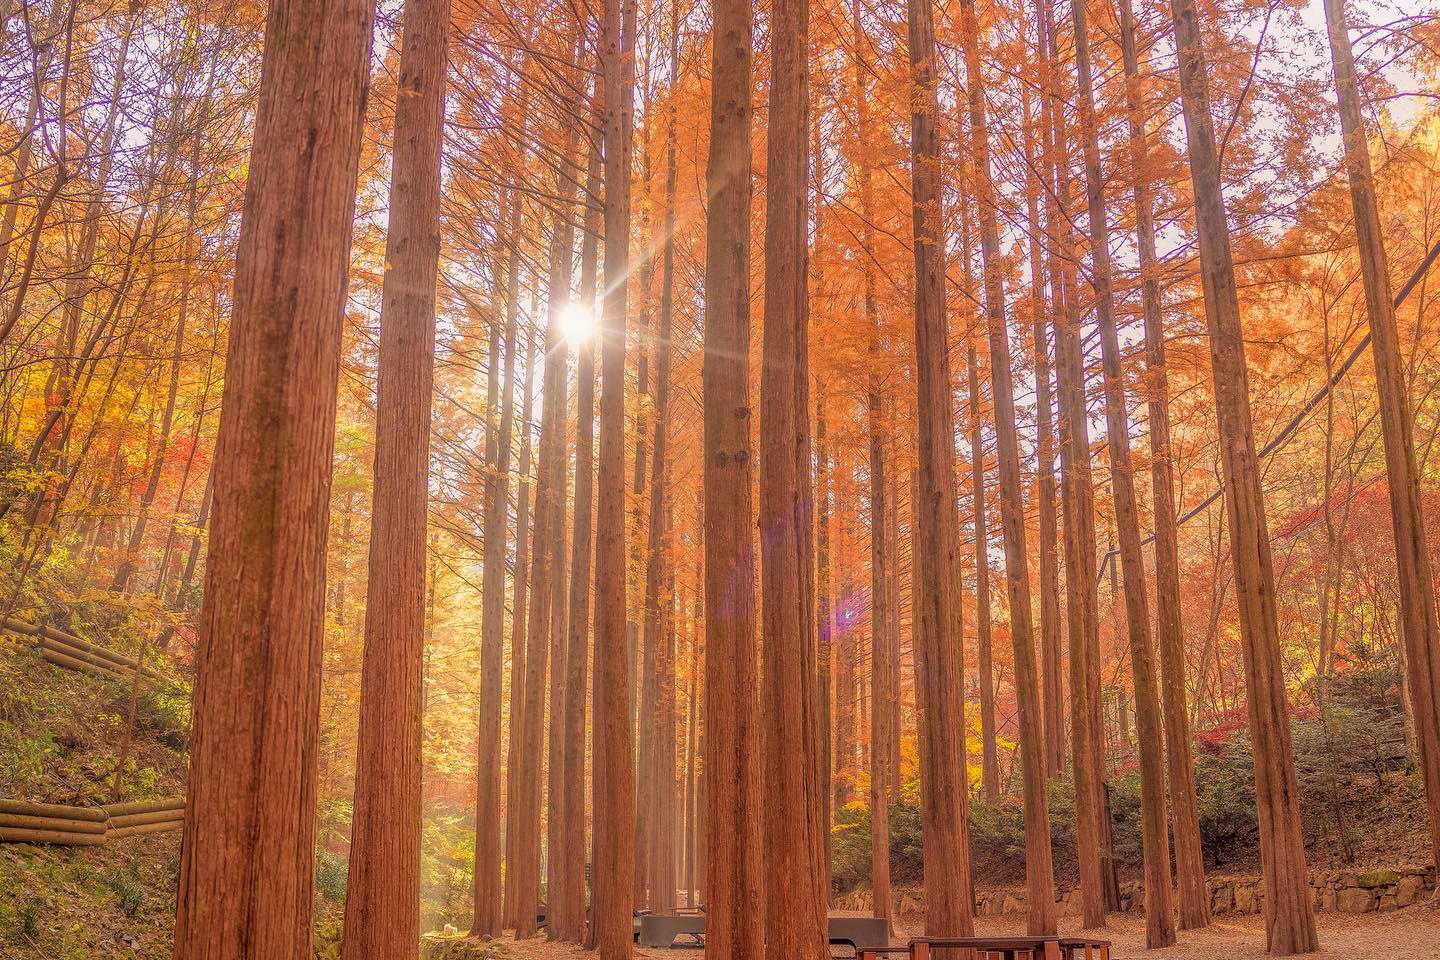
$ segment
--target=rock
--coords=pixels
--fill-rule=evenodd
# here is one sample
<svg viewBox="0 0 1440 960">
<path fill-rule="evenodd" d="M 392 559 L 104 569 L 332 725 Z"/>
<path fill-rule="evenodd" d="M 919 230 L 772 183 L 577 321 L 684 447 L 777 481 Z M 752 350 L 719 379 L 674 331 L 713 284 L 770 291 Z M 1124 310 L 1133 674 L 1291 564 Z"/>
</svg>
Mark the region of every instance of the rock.
<svg viewBox="0 0 1440 960">
<path fill-rule="evenodd" d="M 1359 914 L 1374 910 L 1376 905 L 1376 896 L 1372 890 L 1357 887 L 1346 887 L 1336 894 L 1335 908 L 1338 912 Z"/>
<path fill-rule="evenodd" d="M 1397 907 L 1407 907 L 1414 903 L 1419 897 L 1424 888 L 1424 877 L 1416 875 L 1410 875 L 1402 878 L 1397 885 L 1395 895 Z"/>
<path fill-rule="evenodd" d="M 1319 908 L 1324 911 L 1335 911 L 1337 894 L 1333 888 L 1327 888 L 1322 892 L 1319 904 Z"/>
<path fill-rule="evenodd" d="M 1023 900 L 1011 894 L 1007 894 L 1004 898 L 1001 905 L 1000 912 L 1005 914 L 1021 912 L 1026 908 Z"/>
<path fill-rule="evenodd" d="M 1381 869 L 1360 874 L 1355 878 L 1357 887 L 1365 889 L 1375 889 L 1396 885 L 1401 879 L 1399 874 L 1392 870 Z"/>
<path fill-rule="evenodd" d="M 1247 914 L 1258 912 L 1258 906 L 1254 886 L 1248 885 L 1237 885 L 1235 890 L 1234 905 L 1235 912 Z"/>
<path fill-rule="evenodd" d="M 1212 900 L 1212 913 L 1229 913 L 1235 909 L 1235 887 L 1229 883 L 1216 888 Z"/>
<path fill-rule="evenodd" d="M 1395 895 L 1391 894 L 1380 896 L 1377 909 L 1382 912 L 1392 911 L 1397 909 L 1397 899 Z"/>
</svg>

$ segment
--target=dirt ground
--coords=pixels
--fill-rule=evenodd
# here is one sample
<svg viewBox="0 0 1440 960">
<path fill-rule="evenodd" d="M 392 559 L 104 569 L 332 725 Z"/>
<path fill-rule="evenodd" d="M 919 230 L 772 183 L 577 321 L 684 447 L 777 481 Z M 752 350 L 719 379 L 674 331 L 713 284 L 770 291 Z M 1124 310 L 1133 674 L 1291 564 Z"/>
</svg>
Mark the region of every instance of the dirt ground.
<svg viewBox="0 0 1440 960">
<path fill-rule="evenodd" d="M 1425 904 L 1387 914 L 1351 915 L 1331 913 L 1316 914 L 1322 950 L 1310 956 L 1342 960 L 1440 960 L 1440 909 Z M 1143 948 L 1144 922 L 1141 916 L 1113 916 L 1106 935 L 1113 941 L 1112 957 L 1121 960 L 1145 956 L 1173 960 L 1240 960 L 1265 957 L 1263 918 L 1255 915 L 1218 917 L 1209 928 L 1198 931 L 1181 931 L 1177 946 L 1149 952 Z M 594 956 L 574 946 L 547 943 L 543 939 L 523 942 L 507 942 L 509 957 L 519 960 L 578 960 Z M 976 935 L 1023 933 L 1023 916 L 976 918 Z M 648 960 L 701 960 L 703 952 L 692 949 L 657 950 L 636 948 L 636 956 Z M 898 932 L 901 939 L 918 934 L 918 927 L 901 922 Z M 1074 918 L 1062 919 L 1062 933 L 1074 932 L 1079 924 Z"/>
</svg>

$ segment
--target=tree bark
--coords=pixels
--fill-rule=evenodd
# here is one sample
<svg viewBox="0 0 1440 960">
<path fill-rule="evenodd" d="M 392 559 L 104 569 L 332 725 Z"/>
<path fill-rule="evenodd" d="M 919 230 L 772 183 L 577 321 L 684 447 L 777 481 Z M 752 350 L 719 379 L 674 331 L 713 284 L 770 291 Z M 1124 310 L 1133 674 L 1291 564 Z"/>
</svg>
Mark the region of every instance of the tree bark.
<svg viewBox="0 0 1440 960">
<path fill-rule="evenodd" d="M 1069 222 L 1070 178 L 1064 104 L 1058 84 L 1055 23 L 1051 0 L 1036 0 L 1045 40 L 1044 69 L 1052 123 L 1050 149 L 1056 185 L 1053 215 L 1049 219 L 1052 276 L 1058 287 L 1056 301 L 1066 306 L 1052 315 L 1055 343 L 1062 482 L 1063 529 L 1065 541 L 1072 755 L 1075 780 L 1076 844 L 1083 925 L 1087 928 L 1104 927 L 1106 907 L 1103 878 L 1107 864 L 1102 826 L 1104 754 L 1100 719 L 1098 603 L 1094 545 L 1093 489 L 1080 331 L 1081 313 L 1075 301 L 1074 268 L 1077 245 Z"/>
<path fill-rule="evenodd" d="M 1106 423 L 1113 497 L 1120 547 L 1119 557 L 1125 583 L 1124 600 L 1139 741 L 1138 762 L 1141 792 L 1141 825 L 1147 949 L 1175 944 L 1174 913 L 1170 874 L 1170 859 L 1159 695 L 1156 684 L 1143 554 L 1129 441 L 1130 427 L 1112 290 L 1113 276 L 1091 70 L 1085 0 L 1072 0 L 1079 122 L 1083 135 L 1092 262 L 1091 280 L 1096 298 L 1096 315 L 1102 353 Z M 1122 712 L 1122 735 L 1128 737 L 1128 729 Z"/>
<path fill-rule="evenodd" d="M 518 758 L 516 804 L 510 813 L 518 822 L 507 856 L 515 875 L 516 939 L 535 936 L 539 898 L 541 771 L 545 758 L 545 698 L 554 609 L 556 576 L 563 565 L 565 481 L 564 472 L 564 420 L 567 407 L 566 367 L 568 354 L 560 320 L 570 297 L 574 234 L 572 212 L 576 180 L 563 168 L 556 173 L 555 193 L 557 200 L 550 250 L 542 391 L 543 401 L 532 537 L 532 563 L 525 659 L 521 752 Z M 570 129 L 558 161 L 568 167 L 576 134 Z M 512 686 L 520 677 L 512 676 Z"/>
<path fill-rule="evenodd" d="M 174 942 L 176 960 L 309 959 L 312 935 L 315 786 L 324 608 L 324 565 L 346 270 L 366 93 L 373 6 L 364 0 L 279 0 L 268 12 L 264 61 L 236 264 L 225 394 L 215 456 L 215 501 L 195 683 L 190 768 Z"/>
<path fill-rule="evenodd" d="M 594 414 L 595 354 L 593 338 L 578 345 L 574 511 L 569 598 L 569 639 L 567 655 L 568 696 L 565 708 L 564 833 L 564 868 L 559 884 L 550 888 L 553 934 L 562 941 L 580 943 L 584 935 L 586 873 L 584 768 L 586 747 L 585 723 L 588 643 L 590 634 L 594 475 Z M 592 201 L 601 195 L 602 159 L 599 144 L 592 143 L 587 166 L 585 227 L 581 249 L 580 290 L 578 302 L 582 309 L 596 310 L 596 274 L 601 208 Z M 598 95 L 593 101 L 597 121 L 601 120 Z"/>
<path fill-rule="evenodd" d="M 485 499 L 482 595 L 481 680 L 479 735 L 477 743 L 477 800 L 472 935 L 496 937 L 502 932 L 500 757 L 504 662 L 504 626 L 511 450 L 514 416 L 514 370 L 518 345 L 518 246 L 511 242 L 507 257 L 505 302 L 506 319 L 502 349 L 498 321 L 492 330 L 489 363 L 492 381 L 498 382 L 503 351 L 503 385 L 496 424 L 495 390 L 487 387 L 488 412 Z M 513 188 L 509 193 L 508 233 L 511 238 L 518 236 L 519 196 Z"/>
<path fill-rule="evenodd" d="M 654 418 L 645 578 L 643 640 L 651 709 L 641 727 L 651 728 L 648 757 L 642 754 L 640 762 L 648 767 L 648 795 L 641 804 L 641 822 L 651 821 L 658 829 L 650 830 L 641 885 L 648 890 L 647 906 L 657 913 L 671 913 L 675 906 L 674 851 L 658 818 L 674 805 L 674 740 L 666 741 L 662 731 L 667 684 L 673 695 L 673 666 L 663 655 L 666 607 L 670 601 L 662 583 L 671 568 L 670 528 L 667 519 L 667 481 L 674 270 L 673 234 L 675 229 L 674 199 L 676 184 L 675 123 L 672 109 L 667 124 L 667 142 L 662 235 L 662 291 L 656 350 L 656 374 L 654 380 Z M 677 64 L 677 34 L 672 33 L 671 65 Z"/>
<path fill-rule="evenodd" d="M 921 517 L 918 555 L 920 566 L 915 665 L 919 726 L 926 930 L 931 935 L 966 936 L 972 933 L 974 894 L 970 863 L 962 660 L 958 654 L 962 625 L 959 584 L 953 414 L 944 282 L 945 263 L 933 6 L 929 0 L 907 0 L 911 95 L 912 224 L 915 271 L 915 310 L 918 462 Z"/>
<path fill-rule="evenodd" d="M 397 89 L 394 145 L 381 312 L 376 411 L 376 449 L 354 808 L 342 947 L 343 960 L 377 957 L 415 958 L 419 948 L 423 678 L 430 439 L 440 228 L 441 163 L 450 0 L 406 0 Z"/>
<path fill-rule="evenodd" d="M 1065 768 L 1063 674 L 1058 548 L 1059 544 L 1055 475 L 1055 444 L 1050 356 L 1046 333 L 1045 264 L 1043 248 L 1047 230 L 1040 220 L 1038 195 L 1043 188 L 1048 194 L 1049 178 L 1039 179 L 1034 154 L 1034 136 L 1029 87 L 1023 91 L 1023 146 L 1027 172 L 1026 193 L 1027 221 L 1029 225 L 1030 310 L 1033 368 L 1036 396 L 1036 440 L 1040 611 L 1041 695 L 1047 776 L 1060 776 Z M 1043 34 L 1038 38 L 1043 50 Z"/>
<path fill-rule="evenodd" d="M 755 632 L 750 365 L 749 242 L 752 191 L 751 164 L 753 9 L 748 0 L 716 0 L 713 13 L 711 130 L 707 176 L 704 358 L 703 362 L 705 581 L 704 771 L 706 818 L 705 890 L 708 899 L 706 953 L 715 960 L 751 960 L 765 955 L 764 876 L 761 841 L 760 720 Z"/>
<path fill-rule="evenodd" d="M 534 431 L 532 417 L 533 410 L 535 358 L 538 345 L 538 323 L 532 323 L 528 335 L 521 420 L 522 435 L 517 496 L 516 546 L 513 607 L 511 614 L 510 716 L 506 763 L 506 789 L 505 856 L 503 926 L 514 929 L 519 923 L 517 881 L 520 871 L 516 869 L 515 851 L 519 850 L 515 832 L 519 826 L 520 795 L 523 763 L 523 736 L 525 729 L 527 658 L 528 654 L 527 601 L 530 586 L 531 520 L 530 480 Z"/>
<path fill-rule="evenodd" d="M 1325 0 L 1325 8 L 1350 191 L 1369 322 L 1396 549 L 1400 612 L 1404 643 L 1406 676 L 1414 734 L 1414 751 L 1425 787 L 1430 826 L 1432 860 L 1440 864 L 1440 630 L 1437 626 L 1434 585 L 1420 495 L 1421 479 L 1414 450 L 1413 427 L 1389 280 L 1389 271 L 1362 113 L 1344 0 Z"/>
<path fill-rule="evenodd" d="M 981 782 L 984 796 L 991 800 L 998 798 L 1000 791 L 995 712 L 990 584 L 989 547 L 987 539 L 982 397 L 977 350 L 972 339 L 966 346 L 969 405 L 973 527 L 974 533 L 977 651 L 982 749 Z M 970 273 L 968 260 L 969 244 L 962 241 L 962 249 L 968 254 L 964 272 L 968 280 Z M 962 212 L 962 225 L 968 220 Z"/>
<path fill-rule="evenodd" d="M 1171 0 L 1190 167 L 1194 187 L 1201 279 L 1209 327 L 1212 364 L 1243 650 L 1247 675 L 1247 698 L 1253 747 L 1262 865 L 1266 883 L 1267 950 L 1281 955 L 1318 949 L 1298 806 L 1298 794 L 1278 631 L 1273 567 L 1254 440 L 1242 328 L 1221 179 L 1220 158 L 1215 142 L 1208 93 L 1208 69 L 1194 0 Z"/>
<path fill-rule="evenodd" d="M 630 681 L 627 651 L 624 506 L 625 368 L 629 258 L 631 137 L 634 97 L 634 0 L 605 0 L 602 13 L 602 66 L 605 204 L 604 255 L 605 290 L 601 344 L 601 390 L 597 490 L 595 577 L 595 710 L 600 748 L 596 761 L 595 817 L 605 825 L 596 835 L 593 918 L 600 960 L 627 960 L 632 954 L 632 904 L 634 857 L 635 776 L 628 699 Z"/>
<path fill-rule="evenodd" d="M 1205 879 L 1186 692 L 1186 663 L 1181 625 L 1179 565 L 1165 345 L 1153 213 L 1153 200 L 1148 169 L 1148 138 L 1141 99 L 1139 61 L 1130 0 L 1119 0 L 1121 48 L 1125 71 L 1132 167 L 1135 173 L 1136 234 L 1141 274 L 1141 301 L 1147 350 L 1148 406 L 1151 461 L 1152 504 L 1155 531 L 1156 625 L 1160 651 L 1164 729 L 1178 898 L 1178 920 L 1181 930 L 1207 926 L 1210 919 L 1210 899 Z"/>
</svg>

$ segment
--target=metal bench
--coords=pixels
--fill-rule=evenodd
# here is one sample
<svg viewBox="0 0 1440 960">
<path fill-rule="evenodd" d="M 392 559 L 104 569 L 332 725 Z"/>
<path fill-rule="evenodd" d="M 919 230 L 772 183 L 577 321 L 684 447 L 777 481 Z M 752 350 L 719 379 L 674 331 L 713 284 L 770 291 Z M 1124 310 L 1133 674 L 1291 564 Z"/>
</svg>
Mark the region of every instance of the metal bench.
<svg viewBox="0 0 1440 960">
<path fill-rule="evenodd" d="M 699 913 L 688 914 L 644 914 L 638 918 L 638 944 L 643 947 L 670 948 L 680 937 L 689 937 L 691 941 L 681 944 L 688 947 L 700 947 L 704 945 L 706 917 Z"/>
<path fill-rule="evenodd" d="M 696 912 L 660 915 L 652 914 L 639 916 L 637 940 L 640 946 L 649 948 L 690 947 L 703 947 L 706 928 L 705 914 Z M 831 947 L 848 947 L 854 956 L 862 956 L 865 950 L 889 947 L 888 927 L 884 919 L 860 916 L 833 916 L 828 918 L 828 941 Z"/>
<path fill-rule="evenodd" d="M 888 948 L 890 944 L 889 930 L 887 921 L 881 918 L 862 916 L 829 916 L 828 921 L 828 941 L 833 953 L 836 946 L 849 947 L 855 957 L 861 957 L 864 951 Z"/>
</svg>

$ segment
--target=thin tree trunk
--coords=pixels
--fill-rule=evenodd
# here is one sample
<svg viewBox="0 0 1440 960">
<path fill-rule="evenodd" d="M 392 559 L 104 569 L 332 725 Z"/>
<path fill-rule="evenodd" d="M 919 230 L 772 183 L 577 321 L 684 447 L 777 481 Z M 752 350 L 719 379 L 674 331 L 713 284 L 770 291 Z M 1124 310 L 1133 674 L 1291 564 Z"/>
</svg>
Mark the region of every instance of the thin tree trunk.
<svg viewBox="0 0 1440 960">
<path fill-rule="evenodd" d="M 750 258 L 753 7 L 747 0 L 715 0 L 713 12 L 711 132 L 708 156 L 703 384 L 706 656 L 704 681 L 705 891 L 708 899 L 706 949 L 709 960 L 754 960 L 765 955 L 764 884 L 768 871 L 762 860 L 761 737 L 755 634 L 753 472 L 750 374 Z"/>
<path fill-rule="evenodd" d="M 1298 806 L 1298 793 L 1281 656 L 1271 552 L 1255 447 L 1241 319 L 1208 92 L 1208 72 L 1194 0 L 1171 0 L 1190 167 L 1194 187 L 1201 276 L 1209 328 L 1213 374 L 1244 657 L 1266 896 L 1267 949 L 1278 954 L 1310 952 L 1318 949 Z"/>
<path fill-rule="evenodd" d="M 514 416 L 514 370 L 518 345 L 518 247 L 512 242 L 507 256 L 505 300 L 507 314 L 502 349 L 498 322 L 492 329 L 487 396 L 486 462 L 489 469 L 486 476 L 482 588 L 481 684 L 477 768 L 477 798 L 472 935 L 494 937 L 502 932 L 501 848 L 500 843 L 501 807 L 501 738 L 504 673 L 504 624 L 511 451 Z M 518 236 L 519 192 L 509 190 L 507 232 L 512 239 Z M 495 401 L 503 352 L 503 375 L 498 414 Z"/>
<path fill-rule="evenodd" d="M 1113 275 L 1091 72 L 1085 0 L 1072 0 L 1080 127 L 1083 133 L 1092 262 L 1091 282 L 1096 296 L 1096 315 L 1102 352 L 1105 407 L 1112 490 L 1120 547 L 1120 562 L 1125 582 L 1124 599 L 1140 750 L 1138 754 L 1141 795 L 1141 825 L 1147 949 L 1168 946 L 1176 942 L 1174 920 L 1160 708 L 1145 582 L 1145 569 L 1129 441 L 1130 428 L 1112 291 Z M 1122 690 L 1121 741 L 1129 737 Z M 1115 566 L 1112 561 L 1112 593 Z"/>
<path fill-rule="evenodd" d="M 1141 97 L 1141 81 L 1131 0 L 1119 0 L 1121 49 L 1125 72 L 1132 166 L 1135 172 L 1136 235 L 1141 275 L 1141 302 L 1146 334 L 1152 498 L 1155 531 L 1156 623 L 1160 652 L 1164 730 L 1178 898 L 1178 919 L 1181 930 L 1207 926 L 1210 918 L 1210 899 L 1205 879 L 1186 695 L 1186 666 L 1181 620 L 1179 566 L 1165 346 L 1153 214 L 1153 200 L 1147 166 L 1149 150 Z"/>
<path fill-rule="evenodd" d="M 514 929 L 519 924 L 517 880 L 520 872 L 517 868 L 516 852 L 519 848 L 516 833 L 519 823 L 521 775 L 526 704 L 525 700 L 528 647 L 527 619 L 531 552 L 530 536 L 531 518 L 530 479 L 534 431 L 532 422 L 535 360 L 538 344 L 538 324 L 531 323 L 527 345 L 521 420 L 522 435 L 517 496 L 516 548 L 511 636 L 510 711 L 506 764 L 506 789 L 505 856 L 503 926 Z"/>
<path fill-rule="evenodd" d="M 922 506 L 918 555 L 920 568 L 914 662 L 919 723 L 926 932 L 933 935 L 968 936 L 973 930 L 974 887 L 971 875 L 963 698 L 963 663 L 959 653 L 962 624 L 959 584 L 953 414 L 944 282 L 945 264 L 933 5 L 929 0 L 907 0 L 911 96 L 912 227 L 915 270 L 915 335 L 919 488 Z"/>
<path fill-rule="evenodd" d="M 962 0 L 961 10 L 969 103 L 973 181 L 979 215 L 984 277 L 984 298 L 990 347 L 990 374 L 999 460 L 1001 523 L 1005 550 L 1011 633 L 1014 651 L 1014 676 L 1020 729 L 1026 835 L 1027 929 L 1031 935 L 1054 935 L 1056 928 L 1054 881 L 1046 786 L 1043 724 L 1032 635 L 1032 617 L 1019 446 L 1002 279 L 1001 256 L 990 165 L 983 75 L 978 51 L 979 29 L 972 0 Z"/>
<path fill-rule="evenodd" d="M 343 960 L 419 956 L 423 678 L 426 615 L 425 602 L 430 439 L 440 227 L 441 164 L 450 0 L 406 0 L 396 101 L 395 133 L 381 312 L 376 412 L 376 449 L 354 810 L 342 946 Z"/>
<path fill-rule="evenodd" d="M 1037 182 L 1030 94 L 1028 86 L 1023 89 L 1023 144 L 1027 176 L 1026 191 L 1027 221 L 1029 225 L 1030 309 L 1033 367 L 1036 395 L 1036 439 L 1040 616 L 1041 690 L 1047 776 L 1059 776 L 1064 770 L 1063 658 L 1061 629 L 1055 467 L 1055 445 L 1050 358 L 1046 332 L 1045 267 L 1041 249 L 1046 235 L 1040 219 L 1038 197 L 1042 184 Z M 1048 176 L 1043 188 L 1048 191 Z"/>
<path fill-rule="evenodd" d="M 641 764 L 648 764 L 648 795 L 639 812 L 642 824 L 674 805 L 674 741 L 667 742 L 652 720 L 665 714 L 660 708 L 667 683 L 673 692 L 673 664 L 667 664 L 662 654 L 665 604 L 663 581 L 671 568 L 666 482 L 669 434 L 669 395 L 671 368 L 674 267 L 673 235 L 675 228 L 674 199 L 676 184 L 675 121 L 673 108 L 668 119 L 662 238 L 662 287 L 654 385 L 654 438 L 652 454 L 644 597 L 643 642 L 648 673 L 644 680 L 650 691 L 651 709 L 641 727 L 650 730 L 649 757 L 641 755 Z M 675 905 L 674 853 L 662 829 L 650 830 L 642 887 L 648 888 L 648 906 L 657 913 L 671 913 Z M 670 56 L 672 68 L 678 63 L 678 34 L 672 31 Z"/>
<path fill-rule="evenodd" d="M 1055 22 L 1051 0 L 1037 0 L 1045 38 L 1044 60 L 1054 139 L 1049 145 L 1055 172 L 1055 215 L 1051 217 L 1052 275 L 1061 287 L 1056 301 L 1065 307 L 1053 313 L 1062 476 L 1063 525 L 1065 541 L 1072 755 L 1075 779 L 1076 843 L 1083 927 L 1104 927 L 1106 908 L 1103 878 L 1108 865 L 1102 820 L 1104 751 L 1100 718 L 1098 604 L 1094 543 L 1094 505 L 1080 329 L 1081 313 L 1075 301 L 1074 265 L 1077 245 L 1069 221 L 1070 191 L 1069 148 L 1064 115 L 1065 102 L 1058 84 Z"/>
<path fill-rule="evenodd" d="M 541 771 L 545 758 L 545 700 L 555 596 L 555 581 L 563 564 L 564 534 L 564 420 L 567 407 L 566 368 L 568 354 L 560 321 L 570 296 L 573 250 L 573 204 L 576 180 L 563 169 L 557 171 L 555 193 L 558 199 L 549 254 L 546 333 L 544 341 L 543 404 L 535 498 L 524 686 L 524 704 L 516 806 L 510 813 L 518 819 L 512 846 L 507 846 L 507 855 L 515 873 L 516 939 L 536 936 L 539 898 Z M 574 129 L 566 131 L 566 143 L 560 155 L 562 165 L 573 155 Z"/>
<path fill-rule="evenodd" d="M 990 586 L 989 547 L 987 538 L 982 399 L 977 350 L 972 338 L 966 349 L 969 405 L 973 527 L 974 533 L 977 652 L 982 749 L 981 782 L 984 796 L 991 800 L 998 798 L 1000 792 L 995 710 Z M 969 244 L 962 241 L 962 249 L 968 255 L 964 270 L 967 279 L 970 274 L 968 257 Z"/>
<path fill-rule="evenodd" d="M 236 266 L 225 397 L 215 455 L 215 504 L 195 682 L 190 768 L 174 940 L 176 960 L 309 959 L 312 935 L 315 786 L 324 608 L 324 566 L 346 271 L 367 83 L 373 5 L 364 0 L 294 1 L 271 6 Z"/>
<path fill-rule="evenodd" d="M 628 960 L 632 953 L 632 893 L 634 886 L 635 773 L 628 700 L 630 681 L 627 654 L 624 505 L 625 364 L 629 258 L 631 137 L 634 97 L 634 0 L 605 0 L 603 7 L 601 61 L 604 90 L 605 273 L 601 360 L 602 372 L 597 490 L 595 577 L 595 714 L 600 747 L 596 761 L 595 819 L 605 824 L 596 836 L 593 915 L 600 960 Z"/>
<path fill-rule="evenodd" d="M 1432 860 L 1440 864 L 1440 629 L 1437 625 L 1433 579 L 1420 495 L 1421 476 L 1416 463 L 1412 421 L 1389 280 L 1389 272 L 1345 10 L 1344 0 L 1326 0 L 1325 7 L 1349 182 L 1370 327 L 1395 542 L 1407 685 L 1413 722 L 1415 754 L 1425 787 L 1430 824 Z"/>
<path fill-rule="evenodd" d="M 569 644 L 567 653 L 568 697 L 565 709 L 565 754 L 564 867 L 556 894 L 552 880 L 550 899 L 554 935 L 561 941 L 579 943 L 583 938 L 585 923 L 585 876 L 586 872 L 584 772 L 586 739 L 585 727 L 588 642 L 590 622 L 593 532 L 595 343 L 593 337 L 578 345 L 575 480 L 569 611 Z M 585 230 L 582 238 L 579 305 L 581 309 L 596 310 L 596 271 L 601 209 L 594 201 L 600 196 L 602 172 L 599 143 L 591 143 L 587 168 Z M 600 120 L 598 92 L 593 105 Z"/>
</svg>

